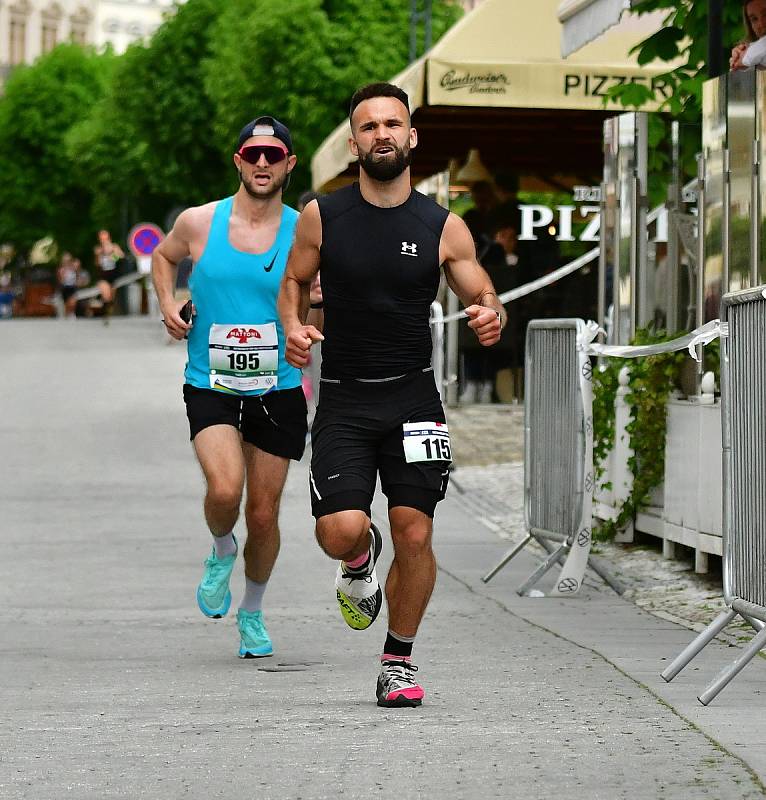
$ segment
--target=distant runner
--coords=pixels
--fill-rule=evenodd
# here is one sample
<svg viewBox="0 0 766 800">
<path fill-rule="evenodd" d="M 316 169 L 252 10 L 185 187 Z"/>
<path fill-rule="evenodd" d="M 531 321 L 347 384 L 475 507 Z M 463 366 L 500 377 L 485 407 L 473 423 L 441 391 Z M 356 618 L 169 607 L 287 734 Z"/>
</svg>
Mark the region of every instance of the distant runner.
<svg viewBox="0 0 766 800">
<path fill-rule="evenodd" d="M 232 603 L 229 582 L 239 547 L 233 533 L 245 487 L 247 539 L 244 547 L 245 592 L 237 614 L 241 658 L 269 656 L 274 650 L 263 620 L 262 599 L 281 544 L 277 517 L 290 459 L 301 459 L 307 434 L 306 407 L 299 370 L 284 361 L 285 340 L 276 309 L 277 296 L 299 214 L 282 203 L 282 191 L 296 162 L 289 128 L 271 116 L 261 116 L 242 128 L 233 158 L 241 183 L 235 196 L 184 211 L 152 256 L 153 281 L 168 333 L 178 340 L 188 335 L 188 356 L 183 390 L 193 445 L 208 486 L 203 511 L 214 542 L 196 595 L 199 608 L 208 618 L 222 618 Z M 190 255 L 195 265 L 189 281 L 193 316 L 186 322 L 173 296 L 178 262 Z"/>
<path fill-rule="evenodd" d="M 94 248 L 94 258 L 96 269 L 96 284 L 102 299 L 104 321 L 107 322 L 113 311 L 115 292 L 113 285 L 118 276 L 118 262 L 126 256 L 119 245 L 113 242 L 109 231 L 103 229 L 98 232 L 98 243 Z"/>
<path fill-rule="evenodd" d="M 465 304 L 470 326 L 485 347 L 498 341 L 506 316 L 486 273 L 477 262 L 472 236 L 462 220 L 411 188 L 409 164 L 418 136 L 410 124 L 407 94 L 391 84 L 372 84 L 357 91 L 350 102 L 351 152 L 360 159 L 360 182 L 309 203 L 301 215 L 279 300 L 280 316 L 287 336 L 286 359 L 297 368 L 306 364 L 312 343 L 323 337 L 315 327 L 304 323 L 309 287 L 320 269 L 325 317 L 320 401 L 312 431 L 311 496 L 318 543 L 330 557 L 341 560 L 336 577 L 336 593 L 342 615 L 351 628 L 365 629 L 376 619 L 383 599 L 374 568 L 382 548 L 382 536 L 371 521 L 370 508 L 378 475 L 388 502 L 394 558 L 386 583 L 389 624 L 376 691 L 379 706 L 419 706 L 424 696 L 411 657 L 414 640 L 434 586 L 436 569 L 431 543 L 435 506 L 446 494 L 451 457 L 449 436 L 431 365 L 430 306 L 438 290 L 442 264 L 449 283 Z"/>
</svg>

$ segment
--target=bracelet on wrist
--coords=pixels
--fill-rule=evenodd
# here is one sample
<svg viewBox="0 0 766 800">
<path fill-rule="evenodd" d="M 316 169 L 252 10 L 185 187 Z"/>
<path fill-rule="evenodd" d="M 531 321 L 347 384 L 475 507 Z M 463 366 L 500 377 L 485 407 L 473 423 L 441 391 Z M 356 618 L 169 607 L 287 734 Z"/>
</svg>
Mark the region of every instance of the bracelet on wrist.
<svg viewBox="0 0 766 800">
<path fill-rule="evenodd" d="M 310 309 L 322 309 L 323 307 L 323 302 L 321 301 L 317 303 L 310 303 Z"/>
</svg>

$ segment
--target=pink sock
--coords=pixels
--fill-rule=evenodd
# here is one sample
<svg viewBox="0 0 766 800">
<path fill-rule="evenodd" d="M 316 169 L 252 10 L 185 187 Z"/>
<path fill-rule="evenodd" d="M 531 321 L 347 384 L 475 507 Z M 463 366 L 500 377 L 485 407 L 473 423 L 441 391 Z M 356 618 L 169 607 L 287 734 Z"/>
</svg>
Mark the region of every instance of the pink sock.
<svg viewBox="0 0 766 800">
<path fill-rule="evenodd" d="M 369 549 L 362 554 L 362 555 L 351 561 L 344 562 L 346 566 L 352 569 L 358 568 L 363 566 L 367 561 L 369 557 Z"/>
<path fill-rule="evenodd" d="M 379 657 L 381 661 L 396 661 L 411 662 L 411 657 L 392 654 L 385 654 L 385 653 Z"/>
</svg>

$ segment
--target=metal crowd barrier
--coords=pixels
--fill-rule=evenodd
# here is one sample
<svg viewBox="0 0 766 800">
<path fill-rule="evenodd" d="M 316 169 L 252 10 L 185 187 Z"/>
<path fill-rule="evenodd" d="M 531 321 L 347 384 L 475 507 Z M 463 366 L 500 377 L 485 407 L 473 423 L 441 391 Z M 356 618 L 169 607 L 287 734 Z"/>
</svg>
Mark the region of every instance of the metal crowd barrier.
<svg viewBox="0 0 766 800">
<path fill-rule="evenodd" d="M 590 394 L 584 399 L 585 391 L 590 392 L 591 364 L 579 344 L 587 325 L 580 319 L 532 320 L 527 329 L 525 364 L 527 378 L 525 386 L 525 450 L 524 469 L 526 537 L 512 548 L 482 580 L 486 583 L 530 542 L 534 539 L 550 554 L 517 590 L 520 595 L 527 594 L 533 585 L 558 562 L 564 561 L 564 568 L 555 588 L 555 594 L 572 594 L 579 590 L 586 563 L 620 594 L 623 587 L 589 555 L 591 540 L 591 501 L 593 486 L 592 447 L 592 420 L 590 414 Z M 580 550 L 580 564 L 567 572 L 573 547 Z M 588 405 L 587 416 L 583 406 Z"/>
<path fill-rule="evenodd" d="M 132 272 L 116 279 L 112 285 L 112 289 L 116 290 L 146 277 L 145 273 L 137 272 Z M 92 286 L 81 289 L 74 293 L 73 297 L 78 300 L 94 298 L 100 295 L 100 291 L 97 286 Z"/>
<path fill-rule="evenodd" d="M 728 335 L 721 340 L 721 386 L 723 449 L 723 580 L 724 598 L 727 608 L 689 644 L 660 675 L 669 682 L 702 651 L 710 641 L 739 615 L 756 630 L 756 635 L 741 653 L 697 698 L 706 706 L 766 645 L 766 420 L 762 412 L 766 405 L 766 288 L 761 287 L 724 295 L 722 315 L 728 323 Z"/>
</svg>

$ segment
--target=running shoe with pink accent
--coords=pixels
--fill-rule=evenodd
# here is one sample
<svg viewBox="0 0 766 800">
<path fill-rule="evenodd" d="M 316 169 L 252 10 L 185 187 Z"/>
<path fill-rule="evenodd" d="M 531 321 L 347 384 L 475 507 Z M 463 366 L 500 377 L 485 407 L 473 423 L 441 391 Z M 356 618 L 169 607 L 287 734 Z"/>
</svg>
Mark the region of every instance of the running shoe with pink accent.
<svg viewBox="0 0 766 800">
<path fill-rule="evenodd" d="M 382 660 L 382 669 L 377 682 L 377 706 L 390 708 L 405 707 L 416 707 L 420 706 L 424 697 L 424 689 L 416 682 L 414 674 L 419 668 L 409 661 L 401 660 Z"/>
</svg>

